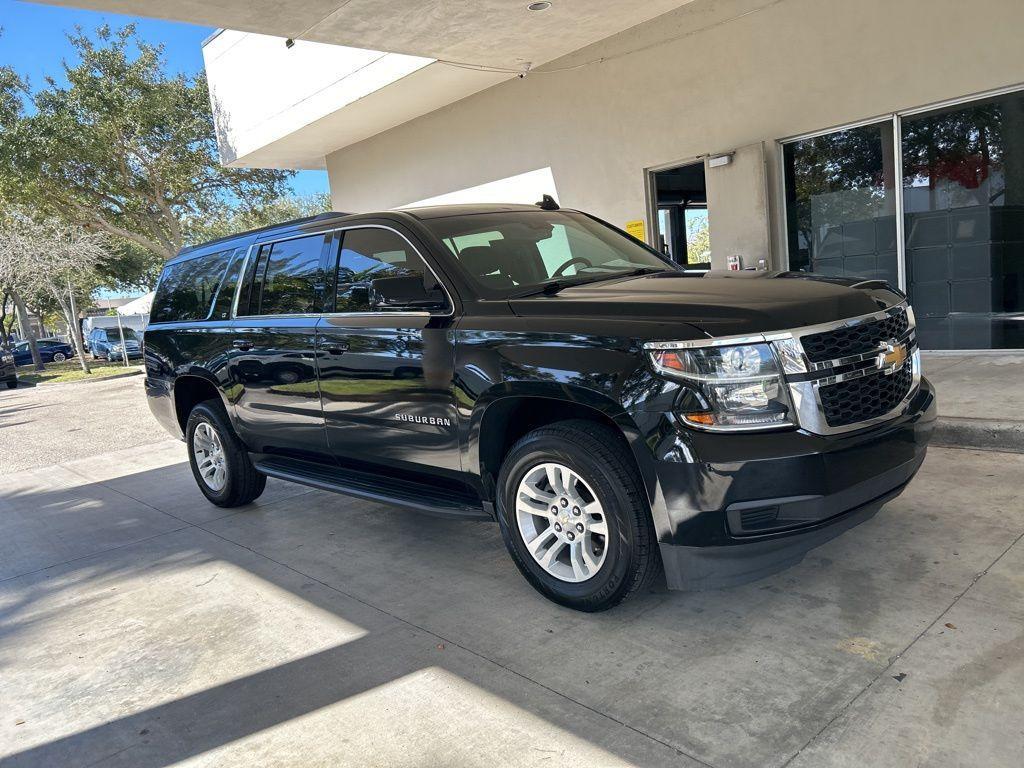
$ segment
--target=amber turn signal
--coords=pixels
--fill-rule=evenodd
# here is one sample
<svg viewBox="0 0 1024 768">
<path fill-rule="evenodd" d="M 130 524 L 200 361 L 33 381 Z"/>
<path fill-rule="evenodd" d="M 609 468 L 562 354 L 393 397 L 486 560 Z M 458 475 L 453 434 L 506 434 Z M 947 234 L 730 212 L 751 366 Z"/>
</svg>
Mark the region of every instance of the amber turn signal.
<svg viewBox="0 0 1024 768">
<path fill-rule="evenodd" d="M 708 426 L 712 426 L 716 423 L 713 414 L 698 412 L 696 413 L 689 413 L 683 414 L 684 418 L 687 422 Z"/>
</svg>

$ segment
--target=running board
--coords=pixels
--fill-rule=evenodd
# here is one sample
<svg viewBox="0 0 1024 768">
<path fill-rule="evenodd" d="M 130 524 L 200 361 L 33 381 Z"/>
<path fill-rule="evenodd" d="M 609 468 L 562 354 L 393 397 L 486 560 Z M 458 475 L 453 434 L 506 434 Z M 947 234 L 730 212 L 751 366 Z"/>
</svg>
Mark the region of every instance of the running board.
<svg viewBox="0 0 1024 768">
<path fill-rule="evenodd" d="M 394 505 L 442 517 L 475 520 L 491 520 L 480 500 L 475 498 L 468 488 L 464 493 L 423 483 L 348 469 L 337 468 L 300 460 L 262 455 L 253 457 L 253 464 L 258 471 L 268 476 L 353 497 Z"/>
</svg>

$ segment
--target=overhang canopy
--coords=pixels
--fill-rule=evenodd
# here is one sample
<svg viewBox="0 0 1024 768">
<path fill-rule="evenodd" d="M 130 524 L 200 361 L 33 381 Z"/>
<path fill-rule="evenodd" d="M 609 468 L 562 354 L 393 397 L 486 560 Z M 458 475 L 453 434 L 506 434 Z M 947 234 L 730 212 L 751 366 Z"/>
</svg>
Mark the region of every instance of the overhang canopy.
<svg viewBox="0 0 1024 768">
<path fill-rule="evenodd" d="M 445 0 L 152 0 L 44 0 L 56 5 L 72 6 L 214 26 L 230 30 L 209 38 L 204 49 L 222 158 L 229 165 L 296 168 L 322 167 L 329 153 L 451 103 L 686 4 L 689 0 L 552 0 L 547 10 L 529 11 L 530 0 L 480 0 L 458 3 Z"/>
</svg>

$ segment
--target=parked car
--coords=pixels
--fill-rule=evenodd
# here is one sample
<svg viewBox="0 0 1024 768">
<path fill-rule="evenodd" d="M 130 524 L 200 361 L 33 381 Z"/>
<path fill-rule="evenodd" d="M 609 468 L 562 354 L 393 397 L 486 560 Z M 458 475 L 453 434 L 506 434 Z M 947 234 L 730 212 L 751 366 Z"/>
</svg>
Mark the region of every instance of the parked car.
<svg viewBox="0 0 1024 768">
<path fill-rule="evenodd" d="M 104 358 L 111 361 L 118 361 L 123 359 L 121 347 L 121 334 L 123 334 L 125 348 L 129 359 L 140 359 L 143 355 L 139 337 L 132 328 L 93 328 L 89 335 L 89 348 L 92 359 Z"/>
<path fill-rule="evenodd" d="M 69 344 L 58 339 L 49 338 L 37 340 L 37 347 L 43 363 L 63 362 L 75 355 L 73 347 Z M 31 349 L 28 341 L 21 341 L 14 346 L 13 353 L 16 365 L 27 365 L 32 363 Z"/>
<path fill-rule="evenodd" d="M 798 561 L 810 548 L 865 520 L 905 488 L 923 461 L 936 414 L 935 392 L 922 374 L 913 312 L 904 295 L 884 282 L 766 271 L 692 274 L 615 227 L 582 212 L 561 210 L 549 198 L 537 206 L 442 206 L 358 215 L 327 214 L 184 249 L 163 268 L 146 337 L 146 390 L 153 413 L 170 432 L 184 439 L 197 486 L 213 504 L 228 508 L 250 503 L 263 492 L 267 476 L 456 518 L 496 520 L 510 555 L 527 580 L 548 598 L 579 610 L 604 610 L 651 582 L 662 566 L 670 588 L 702 588 L 748 581 Z"/>
<path fill-rule="evenodd" d="M 5 384 L 8 389 L 13 389 L 18 386 L 18 382 L 15 359 L 12 352 L 4 348 L 0 347 L 0 383 Z"/>
</svg>

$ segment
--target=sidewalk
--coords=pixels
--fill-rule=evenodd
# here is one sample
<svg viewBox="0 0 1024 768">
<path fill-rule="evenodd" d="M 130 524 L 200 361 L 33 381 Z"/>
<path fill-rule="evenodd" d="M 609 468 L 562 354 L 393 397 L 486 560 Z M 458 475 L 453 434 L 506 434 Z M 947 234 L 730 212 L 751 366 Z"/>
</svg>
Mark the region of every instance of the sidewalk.
<svg viewBox="0 0 1024 768">
<path fill-rule="evenodd" d="M 924 375 L 937 387 L 939 419 L 933 442 L 940 445 L 1024 452 L 1024 354 L 985 354 L 961 356 L 927 352 L 922 354 Z"/>
</svg>

